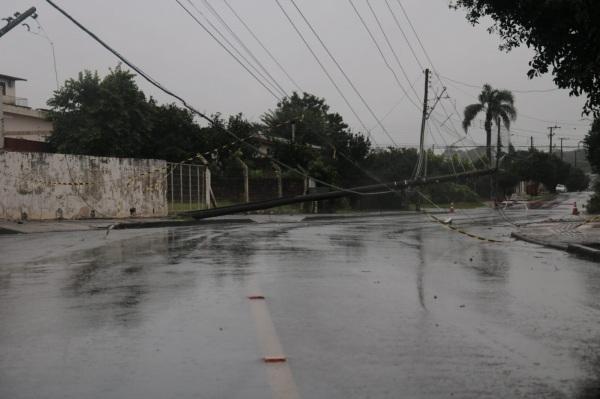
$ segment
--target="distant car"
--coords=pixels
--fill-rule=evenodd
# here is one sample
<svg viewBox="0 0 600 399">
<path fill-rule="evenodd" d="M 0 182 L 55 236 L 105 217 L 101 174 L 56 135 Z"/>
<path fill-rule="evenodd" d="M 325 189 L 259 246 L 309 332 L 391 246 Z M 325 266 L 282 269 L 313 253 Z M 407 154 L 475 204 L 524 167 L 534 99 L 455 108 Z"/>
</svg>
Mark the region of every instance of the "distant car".
<svg viewBox="0 0 600 399">
<path fill-rule="evenodd" d="M 555 189 L 556 192 L 561 193 L 566 193 L 567 191 L 566 186 L 562 184 L 558 184 Z"/>
</svg>

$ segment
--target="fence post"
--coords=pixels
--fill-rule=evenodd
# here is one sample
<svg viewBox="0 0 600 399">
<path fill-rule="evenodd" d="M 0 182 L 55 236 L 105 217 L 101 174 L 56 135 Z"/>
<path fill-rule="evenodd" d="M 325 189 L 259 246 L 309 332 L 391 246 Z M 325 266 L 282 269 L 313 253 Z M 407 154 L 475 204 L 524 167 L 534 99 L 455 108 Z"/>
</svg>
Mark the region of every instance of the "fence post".
<svg viewBox="0 0 600 399">
<path fill-rule="evenodd" d="M 192 166 L 190 163 L 188 166 L 188 190 L 189 204 L 188 206 L 191 211 L 192 208 L 192 178 L 191 174 L 192 170 Z"/>
<path fill-rule="evenodd" d="M 202 170 L 203 175 L 202 184 L 203 182 L 202 199 L 203 204 L 206 209 L 211 209 L 211 178 L 210 171 L 208 167 L 209 164 L 206 158 L 201 154 L 197 154 L 197 159 L 199 159 L 203 164 L 201 168 L 202 169 L 198 168 L 198 181 L 200 187 L 200 170 Z M 200 188 L 198 188 L 199 192 L 200 194 Z"/>
<path fill-rule="evenodd" d="M 201 188 L 200 181 L 201 183 L 200 174 L 200 168 L 202 168 L 198 165 L 196 166 L 197 182 L 197 197 L 198 209 L 200 209 L 202 208 L 201 203 Z"/>
<path fill-rule="evenodd" d="M 174 175 L 175 169 L 174 164 L 171 163 L 170 166 L 170 171 L 168 177 L 169 178 L 170 178 L 171 198 L 171 210 L 174 210 Z"/>
<path fill-rule="evenodd" d="M 179 201 L 182 205 L 183 203 L 184 198 L 183 191 L 183 167 L 181 163 L 179 166 L 179 188 L 180 194 Z"/>
<path fill-rule="evenodd" d="M 204 168 L 204 196 L 206 208 L 209 209 L 212 207 L 211 196 L 212 191 L 211 180 L 211 174 L 210 170 L 207 165 Z M 216 205 L 216 200 L 215 202 L 215 207 Z"/>
<path fill-rule="evenodd" d="M 272 164 L 273 168 L 274 168 L 277 181 L 277 186 L 278 198 L 282 198 L 283 196 L 282 177 L 282 173 L 281 169 L 277 164 L 273 163 Z"/>
<path fill-rule="evenodd" d="M 248 203 L 250 202 L 249 193 L 249 174 L 247 165 L 241 160 L 242 159 L 238 157 L 235 159 L 237 159 L 242 168 L 244 183 L 244 200 L 247 204 Z"/>
</svg>

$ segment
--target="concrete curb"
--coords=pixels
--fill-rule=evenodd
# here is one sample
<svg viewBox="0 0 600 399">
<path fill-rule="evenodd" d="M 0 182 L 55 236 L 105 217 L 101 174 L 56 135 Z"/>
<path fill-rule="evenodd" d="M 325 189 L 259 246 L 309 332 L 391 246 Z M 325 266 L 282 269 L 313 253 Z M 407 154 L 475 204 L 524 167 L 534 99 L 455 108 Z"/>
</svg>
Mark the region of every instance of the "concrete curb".
<svg viewBox="0 0 600 399">
<path fill-rule="evenodd" d="M 3 227 L 0 227 L 0 235 L 2 235 L 7 234 L 5 235 L 14 234 L 23 234 L 23 232 L 16 230 L 11 229 Z"/>
<path fill-rule="evenodd" d="M 130 229 L 156 228 L 167 227 L 179 227 L 203 225 L 222 224 L 228 224 L 257 223 L 253 220 L 248 218 L 239 218 L 235 219 L 220 219 L 188 220 L 176 220 L 154 221 L 149 221 L 145 222 L 143 221 L 118 223 L 113 226 L 113 229 L 119 230 Z M 105 229 L 104 226 L 98 229 Z"/>
<path fill-rule="evenodd" d="M 518 232 L 512 232 L 511 237 L 527 242 L 547 247 L 560 250 L 567 251 L 568 249 L 568 245 L 555 242 L 536 239 Z"/>
<path fill-rule="evenodd" d="M 306 215 L 303 219 L 303 221 L 335 220 L 346 219 L 354 219 L 376 217 L 399 216 L 413 216 L 421 213 L 413 211 L 399 211 L 397 212 L 369 212 L 358 214 L 324 214 Z M 440 211 L 435 213 L 441 213 Z"/>
<path fill-rule="evenodd" d="M 592 260 L 596 262 L 600 262 L 600 250 L 581 244 L 566 244 L 543 240 L 536 239 L 523 234 L 516 232 L 512 232 L 511 236 L 517 239 L 527 242 L 550 248 L 564 251 Z"/>
<path fill-rule="evenodd" d="M 597 262 L 600 261 L 600 250 L 585 245 L 577 244 L 568 244 L 567 252 L 572 253 L 588 258 Z"/>
</svg>

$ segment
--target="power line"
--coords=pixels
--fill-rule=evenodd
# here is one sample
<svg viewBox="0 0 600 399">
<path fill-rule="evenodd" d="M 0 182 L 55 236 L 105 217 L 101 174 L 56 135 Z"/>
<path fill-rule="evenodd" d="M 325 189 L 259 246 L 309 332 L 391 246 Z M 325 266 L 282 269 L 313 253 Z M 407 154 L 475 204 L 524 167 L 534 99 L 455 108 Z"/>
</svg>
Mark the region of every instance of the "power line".
<svg viewBox="0 0 600 399">
<path fill-rule="evenodd" d="M 402 12 L 409 25 L 419 44 L 433 71 L 441 85 L 445 87 L 435 66 L 421 39 L 414 26 L 405 8 L 400 0 L 396 0 L 401 9 Z M 450 118 L 450 115 L 445 108 L 442 102 L 441 104 L 442 109 L 446 116 L 446 117 Z M 452 120 L 451 121 L 451 125 L 453 130 L 458 134 L 459 134 L 457 129 Z M 418 63 L 418 57 L 414 54 Z M 407 38 L 407 42 L 409 42 Z"/>
<path fill-rule="evenodd" d="M 53 42 L 50 38 L 45 30 L 39 21 L 39 15 L 34 20 L 38 27 L 39 32 L 35 32 L 30 29 L 29 25 L 25 24 L 29 33 L 30 33 L 43 38 L 48 42 L 51 48 L 52 58 L 53 62 L 53 66 L 56 84 L 56 89 L 58 90 L 60 85 L 59 82 L 58 70 L 57 65 L 55 47 Z"/>
<path fill-rule="evenodd" d="M 352 88 L 374 119 L 376 120 L 384 132 L 394 144 L 394 140 L 389 132 L 385 127 L 361 94 L 346 73 L 337 60 L 333 55 L 306 17 L 302 12 L 298 6 L 295 0 L 290 0 L 291 2 L 317 39 L 331 59 L 338 68 L 348 83 Z M 276 0 L 278 3 L 279 5 L 279 0 Z"/>
<path fill-rule="evenodd" d="M 390 4 L 388 0 L 384 0 L 394 20 L 396 25 L 400 31 L 416 61 L 421 69 L 422 70 L 426 69 L 425 68 L 418 57 L 403 29 L 402 28 L 400 23 Z"/>
<path fill-rule="evenodd" d="M 257 58 L 254 54 L 245 44 L 229 25 L 221 16 L 216 9 L 212 6 L 208 0 L 202 0 L 205 5 L 209 10 L 219 21 L 227 30 L 234 38 L 236 41 L 246 52 L 255 62 L 259 67 L 277 88 L 283 93 L 287 96 L 288 94 L 286 91 Z"/>
<path fill-rule="evenodd" d="M 256 152 L 260 152 L 259 148 L 249 143 L 233 132 L 223 127 L 204 113 L 199 111 L 188 103 L 184 98 L 173 92 L 165 87 L 149 75 L 114 49 L 92 32 L 84 26 L 68 13 L 57 5 L 51 0 L 45 0 L 48 3 L 103 47 L 145 79 L 145 80 L 164 93 L 180 101 L 186 108 L 206 121 L 213 127 L 231 136 L 241 142 L 246 146 Z M 320 184 L 342 191 L 361 195 L 363 194 L 349 189 L 345 189 L 313 177 L 267 154 L 265 156 L 273 162 L 305 178 L 309 177 Z"/>
<path fill-rule="evenodd" d="M 554 120 L 544 119 L 530 115 L 519 112 L 519 117 L 521 117 L 545 123 L 555 123 L 557 122 L 566 125 L 582 127 L 589 127 L 589 124 L 575 123 L 572 121 L 558 120 Z M 460 91 L 469 97 L 478 100 L 478 97 L 472 93 L 470 93 L 460 88 L 454 84 L 447 78 L 443 77 L 444 80 L 449 80 L 453 87 Z"/>
<path fill-rule="evenodd" d="M 246 23 L 229 3 L 228 0 L 223 0 L 226 5 L 240 22 L 258 43 L 269 56 L 273 61 L 286 76 L 290 81 L 299 91 L 303 91 L 301 88 L 282 65 L 276 58 L 272 53 L 257 36 L 253 31 Z"/>
<path fill-rule="evenodd" d="M 228 48 L 224 45 L 222 41 L 217 38 L 194 14 L 181 3 L 180 0 L 175 0 L 176 3 L 199 25 L 231 56 L 247 71 L 250 75 L 274 97 L 279 101 L 281 100 L 280 95 L 277 94 L 270 88 L 252 71 Z M 249 65 L 252 66 L 248 61 L 212 24 L 205 16 L 201 13 L 207 21 L 228 44 L 243 58 L 244 58 Z M 254 68 L 259 75 L 261 74 Z"/>
<path fill-rule="evenodd" d="M 352 0 L 348 0 L 354 11 L 358 17 L 361 23 L 367 32 L 374 44 L 382 58 L 386 66 L 392 73 L 394 77 L 396 82 L 407 99 L 419 110 L 421 110 L 421 108 L 411 97 L 409 93 L 406 89 L 402 84 L 395 71 L 389 63 L 380 46 L 373 34 L 369 28 L 366 22 L 358 10 L 355 6 Z"/>
<path fill-rule="evenodd" d="M 544 93 L 563 90 L 559 88 L 551 88 L 549 89 L 540 89 L 524 90 L 508 89 L 504 89 L 516 93 L 522 94 L 529 93 Z M 468 87 L 473 88 L 481 90 L 483 85 L 479 85 L 471 84 L 463 82 L 441 75 L 441 77 L 448 81 Z"/>
<path fill-rule="evenodd" d="M 412 31 L 417 39 L 418 42 L 426 57 L 434 72 L 438 78 L 439 80 L 439 75 L 432 61 L 432 60 L 424 46 L 412 22 L 405 9 L 400 0 L 396 0 L 400 7 Z"/>
<path fill-rule="evenodd" d="M 381 119 L 383 121 L 387 119 L 391 114 L 403 101 L 403 100 L 407 98 L 406 96 L 403 96 L 400 100 L 395 103 Z M 369 130 L 370 133 L 374 129 L 378 126 L 376 122 L 376 124 L 372 126 Z M 413 80 L 413 86 L 419 80 L 420 76 L 417 77 L 417 78 Z"/>
<path fill-rule="evenodd" d="M 329 72 L 315 52 L 309 44 L 303 34 L 302 34 L 285 9 L 281 4 L 279 0 L 275 0 L 281 10 L 291 25 L 303 42 L 316 61 L 323 71 L 338 93 L 342 98 L 352 113 L 359 122 L 365 131 L 368 132 L 369 131 L 366 125 L 360 117 L 356 111 L 333 78 Z M 395 145 L 393 139 L 392 141 Z"/>
<path fill-rule="evenodd" d="M 367 5 L 371 12 L 379 28 L 382 33 L 384 38 L 396 61 L 405 78 L 410 86 L 411 82 L 400 60 L 385 31 L 374 9 L 371 4 L 370 0 L 366 0 Z M 419 96 L 414 87 L 415 86 L 411 86 L 411 88 L 417 99 Z"/>
</svg>

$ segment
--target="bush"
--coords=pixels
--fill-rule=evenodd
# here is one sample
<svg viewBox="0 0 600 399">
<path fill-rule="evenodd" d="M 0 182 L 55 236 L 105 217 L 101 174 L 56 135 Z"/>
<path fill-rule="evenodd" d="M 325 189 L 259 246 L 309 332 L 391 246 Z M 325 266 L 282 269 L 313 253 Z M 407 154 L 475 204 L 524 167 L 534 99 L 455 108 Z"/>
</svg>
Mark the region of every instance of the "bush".
<svg viewBox="0 0 600 399">
<path fill-rule="evenodd" d="M 569 175 L 566 182 L 566 186 L 568 191 L 582 191 L 587 189 L 590 183 L 590 179 L 581 169 L 572 167 L 570 170 Z"/>
<path fill-rule="evenodd" d="M 600 181 L 596 181 L 598 182 L 595 182 L 593 187 L 594 191 L 594 193 L 590 198 L 587 205 L 587 212 L 590 213 L 600 213 Z"/>
</svg>

